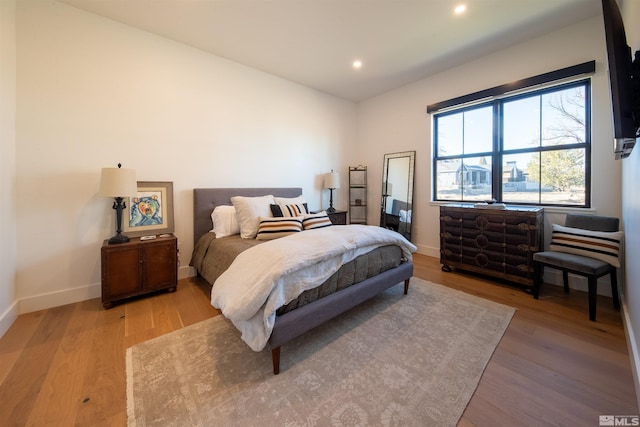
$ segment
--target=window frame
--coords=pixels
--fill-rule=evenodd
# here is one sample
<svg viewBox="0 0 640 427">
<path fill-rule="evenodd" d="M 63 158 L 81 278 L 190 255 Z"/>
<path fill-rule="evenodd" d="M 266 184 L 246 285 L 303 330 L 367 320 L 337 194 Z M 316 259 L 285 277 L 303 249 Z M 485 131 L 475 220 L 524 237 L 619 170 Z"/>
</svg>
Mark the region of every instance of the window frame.
<svg viewBox="0 0 640 427">
<path fill-rule="evenodd" d="M 492 164 L 491 173 L 491 188 L 492 198 L 499 202 L 503 202 L 503 173 L 504 157 L 515 154 L 538 153 L 576 149 L 584 149 L 585 185 L 584 204 L 542 203 L 542 187 L 537 190 L 538 203 L 526 202 L 504 202 L 512 205 L 556 207 L 591 208 L 591 154 L 592 136 L 591 127 L 592 123 L 591 110 L 591 77 L 566 82 L 550 84 L 513 94 L 509 94 L 469 105 L 448 108 L 444 111 L 433 112 L 432 125 L 432 146 L 433 150 L 432 161 L 432 201 L 436 202 L 459 203 L 477 203 L 479 200 L 449 199 L 438 198 L 438 161 L 447 160 L 458 160 L 462 161 L 466 158 L 486 157 L 491 159 Z M 504 104 L 512 101 L 569 89 L 576 87 L 584 87 L 585 101 L 585 142 L 579 143 L 531 147 L 505 150 L 503 142 Z M 476 152 L 468 154 L 463 153 L 458 155 L 439 156 L 438 135 L 438 121 L 443 117 L 485 107 L 491 106 L 493 121 L 492 152 Z"/>
</svg>

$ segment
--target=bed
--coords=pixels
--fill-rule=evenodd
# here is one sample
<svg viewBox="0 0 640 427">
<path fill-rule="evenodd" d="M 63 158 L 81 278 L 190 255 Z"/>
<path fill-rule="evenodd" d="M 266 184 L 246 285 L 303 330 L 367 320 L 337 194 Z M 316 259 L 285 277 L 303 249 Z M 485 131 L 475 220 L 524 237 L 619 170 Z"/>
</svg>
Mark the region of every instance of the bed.
<svg viewBox="0 0 640 427">
<path fill-rule="evenodd" d="M 323 287 L 305 290 L 298 298 L 291 301 L 286 297 L 286 304 L 276 303 L 278 307 L 268 332 L 268 344 L 271 349 L 274 375 L 280 372 L 280 362 L 281 346 L 306 332 L 385 290 L 404 281 L 404 293 L 408 293 L 409 281 L 413 273 L 413 268 L 410 252 L 407 257 L 407 247 L 412 253 L 416 248 L 400 236 L 403 249 L 393 244 L 384 245 L 366 254 L 359 254 L 341 267 L 324 282 L 322 286 L 331 285 L 331 280 L 346 272 L 353 271 L 354 283 L 341 286 L 329 291 L 317 291 Z M 247 239 L 242 239 L 231 236 L 220 239 L 215 239 L 215 234 L 210 232 L 212 228 L 212 212 L 218 206 L 231 204 L 231 198 L 236 196 L 253 197 L 268 195 L 284 198 L 295 198 L 302 195 L 301 188 L 194 188 L 194 251 L 191 262 L 198 274 L 210 284 L 216 283 L 216 288 L 224 289 L 226 283 L 230 280 L 227 276 L 236 277 L 223 267 L 219 272 L 217 266 L 226 255 L 222 255 L 214 250 L 212 244 L 224 241 L 231 249 L 232 254 L 226 262 L 237 264 L 247 260 L 250 251 L 266 251 L 267 245 Z M 362 276 L 356 266 L 367 255 L 381 259 L 383 263 L 398 255 L 388 255 L 400 251 L 399 261 L 393 261 L 394 265 L 375 265 L 381 271 L 373 270 L 375 274 L 370 274 L 362 280 L 356 278 Z M 326 232 L 339 233 L 346 236 L 356 231 L 360 234 L 377 231 L 378 227 L 340 225 L 317 230 L 318 234 Z M 285 240 L 273 240 L 268 244 L 284 246 Z M 298 233 L 285 239 L 296 239 L 306 233 Z M 259 350 L 246 340 L 244 331 L 243 338 L 255 351 Z M 233 322 L 242 332 L 240 322 Z M 212 288 L 212 304 L 215 297 Z M 385 229 L 387 233 L 398 234 Z M 339 282 L 344 279 L 334 279 Z M 365 227 L 359 229 L 353 227 Z"/>
</svg>

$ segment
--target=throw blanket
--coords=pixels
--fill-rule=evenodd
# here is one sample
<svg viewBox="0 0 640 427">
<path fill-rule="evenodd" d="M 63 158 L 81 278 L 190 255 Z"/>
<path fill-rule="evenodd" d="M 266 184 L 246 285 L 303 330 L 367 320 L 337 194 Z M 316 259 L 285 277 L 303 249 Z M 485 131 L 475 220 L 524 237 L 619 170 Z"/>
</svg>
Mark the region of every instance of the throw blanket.
<svg viewBox="0 0 640 427">
<path fill-rule="evenodd" d="M 212 288 L 211 303 L 230 319 L 242 335 L 242 339 L 255 351 L 261 351 L 266 345 L 273 329 L 277 309 L 294 299 L 306 290 L 319 286 L 333 274 L 345 263 L 380 246 L 395 244 L 401 247 L 405 258 L 412 260 L 412 254 L 418 248 L 396 232 L 375 226 L 357 225 L 339 225 L 313 230 L 309 230 L 254 246 L 239 254 L 229 268 L 215 282 Z"/>
</svg>

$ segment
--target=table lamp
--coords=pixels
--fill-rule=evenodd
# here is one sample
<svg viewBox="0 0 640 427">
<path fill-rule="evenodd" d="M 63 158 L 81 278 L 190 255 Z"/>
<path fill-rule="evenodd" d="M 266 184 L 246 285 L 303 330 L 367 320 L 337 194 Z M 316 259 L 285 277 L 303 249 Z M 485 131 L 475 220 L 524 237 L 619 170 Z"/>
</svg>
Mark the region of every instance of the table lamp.
<svg viewBox="0 0 640 427">
<path fill-rule="evenodd" d="M 101 177 L 100 194 L 105 197 L 114 197 L 115 201 L 112 207 L 116 212 L 116 235 L 110 238 L 108 244 L 116 244 L 128 242 L 130 238 L 122 233 L 122 213 L 126 206 L 123 198 L 137 195 L 137 183 L 135 170 L 131 169 L 122 169 L 120 162 L 117 168 L 102 168 Z"/>
</svg>

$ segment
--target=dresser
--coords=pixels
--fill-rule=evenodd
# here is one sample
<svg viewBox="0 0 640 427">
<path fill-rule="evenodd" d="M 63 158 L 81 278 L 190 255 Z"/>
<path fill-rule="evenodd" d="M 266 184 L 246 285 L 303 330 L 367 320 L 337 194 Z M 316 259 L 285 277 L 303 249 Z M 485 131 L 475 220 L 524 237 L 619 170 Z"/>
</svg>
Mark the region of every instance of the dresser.
<svg viewBox="0 0 640 427">
<path fill-rule="evenodd" d="M 456 268 L 498 278 L 531 287 L 534 283 L 534 275 L 533 254 L 542 250 L 544 233 L 543 208 L 509 207 L 505 209 L 485 208 L 462 204 L 453 204 L 440 206 L 440 253 L 443 272 Z"/>
<path fill-rule="evenodd" d="M 166 289 L 172 292 L 176 290 L 177 284 L 178 251 L 177 246 L 177 239 L 172 233 L 152 240 L 142 240 L 138 238 L 131 238 L 130 242 L 119 244 L 110 244 L 105 240 L 101 249 L 102 291 L 102 303 L 105 308 L 111 308 L 114 302 L 127 298 Z"/>
</svg>

